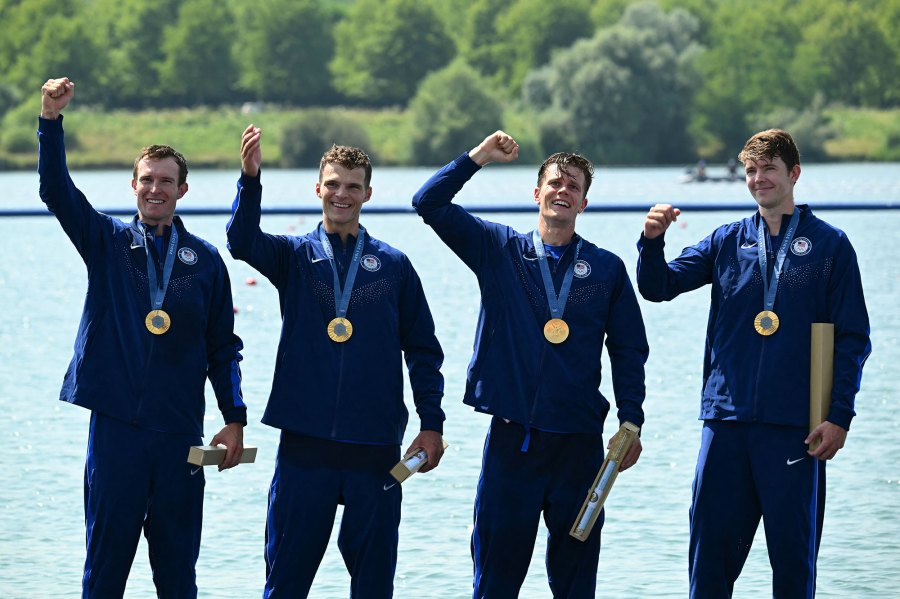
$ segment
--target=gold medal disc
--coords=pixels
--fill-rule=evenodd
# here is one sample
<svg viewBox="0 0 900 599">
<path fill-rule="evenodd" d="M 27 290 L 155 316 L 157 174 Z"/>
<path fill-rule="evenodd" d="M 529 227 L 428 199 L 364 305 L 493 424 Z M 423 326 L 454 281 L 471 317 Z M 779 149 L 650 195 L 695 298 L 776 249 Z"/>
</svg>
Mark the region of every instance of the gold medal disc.
<svg viewBox="0 0 900 599">
<path fill-rule="evenodd" d="M 161 335 L 167 332 L 171 325 L 171 320 L 169 315 L 163 310 L 153 310 L 148 313 L 145 319 L 145 325 L 148 331 L 156 335 Z"/>
<path fill-rule="evenodd" d="M 767 336 L 771 335 L 777 331 L 780 323 L 777 315 L 773 311 L 765 310 L 757 314 L 754 320 L 754 328 L 760 335 Z"/>
<path fill-rule="evenodd" d="M 546 322 L 544 329 L 544 337 L 550 342 L 555 344 L 559 344 L 565 341 L 569 335 L 569 328 L 567 324 L 563 319 L 554 318 Z"/>
<path fill-rule="evenodd" d="M 336 342 L 341 343 L 345 342 L 350 339 L 353 331 L 353 327 L 349 320 L 340 317 L 336 317 L 330 321 L 327 327 L 327 333 L 330 339 Z"/>
</svg>

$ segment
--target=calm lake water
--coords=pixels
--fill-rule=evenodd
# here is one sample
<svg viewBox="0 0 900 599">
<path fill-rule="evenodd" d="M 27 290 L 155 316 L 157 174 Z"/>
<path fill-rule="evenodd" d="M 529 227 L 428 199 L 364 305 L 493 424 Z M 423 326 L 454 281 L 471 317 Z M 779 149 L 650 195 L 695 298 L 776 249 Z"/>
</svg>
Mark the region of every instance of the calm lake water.
<svg viewBox="0 0 900 599">
<path fill-rule="evenodd" d="M 79 597 L 84 550 L 82 479 L 89 412 L 56 400 L 70 356 L 87 284 L 83 264 L 53 217 L 0 218 L 0 422 L 7 438 L 0 471 L 0 598 Z M 873 352 L 866 366 L 855 420 L 845 448 L 828 467 L 828 500 L 819 568 L 818 597 L 896 597 L 900 546 L 900 369 L 900 314 L 896 308 L 900 284 L 900 264 L 894 256 L 900 228 L 900 211 L 818 211 L 819 216 L 846 231 L 858 252 L 872 326 Z M 637 466 L 620 477 L 608 501 L 598 579 L 598 597 L 684 597 L 687 592 L 688 506 L 701 425 L 697 418 L 708 291 L 700 290 L 663 305 L 641 302 L 652 350 L 648 364 L 644 452 Z M 473 501 L 488 417 L 470 411 L 461 402 L 478 306 L 476 279 L 416 216 L 365 215 L 362 221 L 371 233 L 407 252 L 423 280 L 446 356 L 445 439 L 451 444 L 439 469 L 405 482 L 396 598 L 464 598 L 472 593 L 469 542 Z M 222 473 L 207 469 L 203 540 L 197 572 L 201 598 L 258 598 L 264 581 L 263 542 L 267 490 L 274 466 L 278 432 L 259 423 L 270 386 L 280 322 L 276 291 L 263 277 L 225 252 L 224 217 L 190 216 L 188 229 L 221 247 L 233 280 L 237 331 L 244 341 L 244 392 L 250 414 L 244 442 L 260 447 L 256 463 Z M 691 204 L 734 202 L 735 211 L 684 214 L 667 236 L 669 257 L 708 234 L 717 225 L 752 213 L 753 202 L 742 183 L 678 184 L 681 168 L 601 169 L 589 195 L 593 203 L 631 203 L 639 212 L 581 215 L 577 229 L 583 236 L 623 257 L 633 276 L 644 209 L 656 202 Z M 846 201 L 900 203 L 899 165 L 806 165 L 796 191 L 798 201 L 821 207 Z M 536 168 L 492 166 L 476 176 L 459 200 L 466 204 L 529 204 Z M 315 170 L 263 172 L 265 206 L 314 205 Z M 74 173 L 73 178 L 98 208 L 133 207 L 129 171 Z M 404 205 L 434 169 L 375 169 L 373 205 Z M 237 172 L 193 172 L 183 206 L 225 207 L 232 201 Z M 753 599 L 770 595 L 770 570 L 761 526 L 734 596 Z M 346 597 L 350 581 L 333 538 L 311 592 L 312 597 Z M 0 209 L 40 207 L 35 173 L 1 173 Z M 543 562 L 544 540 L 540 537 L 521 597 L 550 597 Z M 125 596 L 155 596 L 142 539 Z M 305 233 L 316 225 L 315 217 L 265 216 L 263 229 L 276 233 Z M 527 232 L 537 221 L 534 213 L 487 216 Z M 213 401 L 208 401 L 207 439 L 222 426 Z M 602 391 L 612 399 L 610 381 L 603 381 Z M 608 418 L 606 434 L 614 432 L 615 418 Z"/>
</svg>

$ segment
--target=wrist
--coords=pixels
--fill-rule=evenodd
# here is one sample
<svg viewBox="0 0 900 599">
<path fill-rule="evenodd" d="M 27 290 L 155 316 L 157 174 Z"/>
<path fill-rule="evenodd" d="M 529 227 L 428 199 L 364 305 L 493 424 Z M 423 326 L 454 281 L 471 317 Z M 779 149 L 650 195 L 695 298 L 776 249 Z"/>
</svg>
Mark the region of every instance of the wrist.
<svg viewBox="0 0 900 599">
<path fill-rule="evenodd" d="M 480 147 L 482 146 L 477 146 L 471 150 L 468 154 L 470 159 L 474 162 L 480 167 L 482 167 L 486 165 L 490 162 L 489 157 L 487 152 Z"/>
</svg>

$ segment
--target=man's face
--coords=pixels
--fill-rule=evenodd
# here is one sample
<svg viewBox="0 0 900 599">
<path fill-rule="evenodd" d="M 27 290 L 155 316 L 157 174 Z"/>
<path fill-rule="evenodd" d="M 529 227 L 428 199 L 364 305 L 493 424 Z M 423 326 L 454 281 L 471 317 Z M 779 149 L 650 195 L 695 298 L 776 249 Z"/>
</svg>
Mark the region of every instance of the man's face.
<svg viewBox="0 0 900 599">
<path fill-rule="evenodd" d="M 746 183 L 751 194 L 761 208 L 772 210 L 780 208 L 789 208 L 793 206 L 793 188 L 800 173 L 800 166 L 796 165 L 789 171 L 786 165 L 780 157 L 776 156 L 770 159 L 748 160 L 744 163 Z"/>
<path fill-rule="evenodd" d="M 361 167 L 353 169 L 348 169 L 338 164 L 327 163 L 322 170 L 321 178 L 316 184 L 316 194 L 322 200 L 323 212 L 323 219 L 327 225 L 354 225 L 358 223 L 361 206 L 371 198 L 372 188 L 365 185 L 365 169 Z"/>
<path fill-rule="evenodd" d="M 571 167 L 566 169 L 568 174 L 562 172 L 558 164 L 551 164 L 546 170 L 540 185 L 534 189 L 534 198 L 540 209 L 541 216 L 548 222 L 562 224 L 574 223 L 577 216 L 587 205 L 587 201 L 584 190 L 585 186 L 585 175 L 579 168 Z"/>
<path fill-rule="evenodd" d="M 178 185 L 179 167 L 174 158 L 168 157 L 163 159 L 156 159 L 144 158 L 138 164 L 135 179 L 131 182 L 137 201 L 137 208 L 142 222 L 151 225 L 167 225 L 171 224 L 178 200 L 189 190 L 187 183 Z"/>
</svg>

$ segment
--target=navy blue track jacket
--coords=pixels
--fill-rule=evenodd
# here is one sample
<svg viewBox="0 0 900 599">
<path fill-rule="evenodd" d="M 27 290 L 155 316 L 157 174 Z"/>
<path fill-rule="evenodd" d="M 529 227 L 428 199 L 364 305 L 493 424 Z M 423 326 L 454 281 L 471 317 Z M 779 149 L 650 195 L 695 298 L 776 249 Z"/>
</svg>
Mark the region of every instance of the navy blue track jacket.
<svg viewBox="0 0 900 599">
<path fill-rule="evenodd" d="M 234 318 L 230 281 L 224 262 L 214 246 L 187 232 L 177 215 L 173 223 L 179 234 L 178 253 L 162 308 L 171 316 L 171 328 L 163 335 L 154 335 L 145 327 L 145 317 L 152 308 L 148 285 L 147 264 L 143 227 L 136 216 L 129 224 L 96 211 L 74 184 L 67 169 L 61 116 L 56 120 L 38 119 L 40 197 L 55 216 L 87 265 L 88 288 L 72 361 L 65 376 L 60 399 L 152 431 L 203 436 L 205 379 L 209 377 L 226 423 L 246 423 L 246 409 L 241 394 L 239 365 L 242 342 L 233 332 Z"/>
<path fill-rule="evenodd" d="M 278 290 L 283 322 L 271 393 L 263 419 L 264 424 L 295 433 L 336 441 L 378 444 L 401 444 L 409 413 L 403 401 L 402 358 L 405 354 L 414 401 L 422 429 L 442 432 L 444 417 L 440 404 L 443 393 L 443 378 L 439 370 L 444 356 L 434 332 L 434 323 L 418 276 L 406 255 L 367 234 L 347 314 L 353 328 L 352 338 L 340 344 L 327 337 L 327 324 L 336 316 L 332 268 L 318 236 L 319 227 L 304 236 L 276 236 L 260 231 L 262 185 L 259 178 L 241 174 L 227 232 L 229 250 L 236 259 L 244 260 L 269 279 Z M 336 259 L 343 274 L 352 251 L 342 252 L 339 237 L 330 236 Z M 351 251 L 356 239 L 347 239 Z"/>
<path fill-rule="evenodd" d="M 807 427 L 809 423 L 810 349 L 811 323 L 818 322 L 835 323 L 835 345 L 832 407 L 827 420 L 848 430 L 854 414 L 854 398 L 860 387 L 863 365 L 871 350 L 868 318 L 855 251 L 844 233 L 816 217 L 807 205 L 801 205 L 799 223 L 782 269 L 773 310 L 780 319 L 779 329 L 769 337 L 756 333 L 752 320 L 764 308 L 763 289 L 757 251 L 759 214 L 720 227 L 701 242 L 684 250 L 678 258 L 666 264 L 664 253 L 664 236 L 648 239 L 642 236 L 639 242 L 638 285 L 641 294 L 650 301 L 667 301 L 706 284 L 711 284 L 711 300 L 704 364 L 700 419 L 731 420 Z M 781 231 L 786 230 L 790 215 L 784 215 Z"/>
<path fill-rule="evenodd" d="M 478 410 L 530 427 L 552 432 L 601 434 L 610 405 L 598 389 L 601 381 L 601 356 L 605 337 L 612 371 L 613 387 L 620 422 L 630 421 L 639 426 L 643 425 L 644 367 L 649 351 L 640 310 L 624 264 L 617 256 L 584 240 L 578 260 L 588 265 L 573 280 L 563 318 L 570 326 L 570 338 L 558 345 L 551 344 L 543 337 L 543 325 L 552 317 L 531 236 L 473 216 L 451 200 L 480 167 L 465 154 L 436 172 L 415 195 L 413 204 L 418 214 L 477 276 L 481 293 L 481 304 L 472 359 L 468 371 L 464 402 Z M 574 257 L 574 249 L 579 238 L 577 234 L 554 268 L 554 287 L 558 290 L 566 270 Z"/>
</svg>

